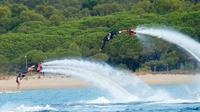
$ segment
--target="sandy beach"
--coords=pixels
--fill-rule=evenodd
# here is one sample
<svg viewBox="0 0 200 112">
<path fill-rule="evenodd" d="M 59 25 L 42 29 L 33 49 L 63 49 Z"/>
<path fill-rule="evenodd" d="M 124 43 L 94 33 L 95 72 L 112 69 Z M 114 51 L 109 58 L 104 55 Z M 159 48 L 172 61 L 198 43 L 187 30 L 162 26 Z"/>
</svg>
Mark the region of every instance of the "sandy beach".
<svg viewBox="0 0 200 112">
<path fill-rule="evenodd" d="M 139 78 L 148 84 L 161 84 L 159 85 L 164 84 L 177 84 L 186 83 L 190 83 L 194 81 L 196 77 L 196 75 L 188 74 L 190 75 L 182 74 L 149 74 L 145 75 L 138 75 Z"/>
<path fill-rule="evenodd" d="M 21 81 L 20 88 L 19 90 L 34 89 L 54 88 L 61 88 L 76 87 L 80 87 L 87 86 L 87 83 L 79 79 L 67 76 L 62 76 L 56 75 L 58 76 L 41 76 L 41 78 L 39 80 L 37 76 L 29 76 L 25 78 Z M 146 74 L 148 75 L 138 75 L 139 78 L 148 84 L 171 84 L 186 83 L 190 83 L 194 80 L 196 76 L 194 75 L 180 75 L 170 74 L 171 75 L 158 74 L 154 75 L 150 74 Z M 15 77 L 13 76 L 7 77 L 3 76 L 5 77 L 1 77 L 0 82 L 0 91 L 9 91 L 18 90 L 16 87 Z"/>
<path fill-rule="evenodd" d="M 17 89 L 17 85 L 15 81 L 16 79 L 16 77 L 12 76 L 14 77 L 9 77 L 8 79 L 4 79 L 0 80 L 0 91 L 20 90 L 33 89 L 42 89 L 55 88 L 59 88 L 76 87 L 81 87 L 86 85 L 86 83 L 78 79 L 72 77 L 60 76 L 41 76 L 40 80 L 37 76 L 30 76 L 26 77 L 22 80 L 20 82 L 20 89 Z"/>
</svg>

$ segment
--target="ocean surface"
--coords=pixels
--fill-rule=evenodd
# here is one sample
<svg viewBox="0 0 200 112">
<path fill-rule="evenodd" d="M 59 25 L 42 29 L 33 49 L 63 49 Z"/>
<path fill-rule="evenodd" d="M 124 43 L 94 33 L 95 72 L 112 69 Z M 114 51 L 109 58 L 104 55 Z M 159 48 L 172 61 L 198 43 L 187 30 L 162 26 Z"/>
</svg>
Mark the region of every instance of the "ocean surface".
<svg viewBox="0 0 200 112">
<path fill-rule="evenodd" d="M 200 112 L 200 99 L 198 99 L 198 93 L 191 92 L 191 96 L 189 95 L 185 85 L 162 85 L 150 86 L 155 89 L 161 89 L 173 95 L 174 99 L 168 99 L 168 98 L 161 100 L 156 100 L 158 96 L 154 98 L 155 100 L 149 101 L 144 100 L 146 99 L 141 99 L 136 101 L 124 102 L 117 101 L 112 100 L 108 94 L 104 90 L 100 90 L 94 87 L 71 88 L 53 89 L 30 90 L 16 91 L 9 91 L 0 93 L 0 112 L 56 112 L 60 112 L 64 111 L 71 112 L 91 112 L 95 111 L 106 112 Z M 196 93 L 195 97 L 190 97 L 195 95 Z"/>
</svg>

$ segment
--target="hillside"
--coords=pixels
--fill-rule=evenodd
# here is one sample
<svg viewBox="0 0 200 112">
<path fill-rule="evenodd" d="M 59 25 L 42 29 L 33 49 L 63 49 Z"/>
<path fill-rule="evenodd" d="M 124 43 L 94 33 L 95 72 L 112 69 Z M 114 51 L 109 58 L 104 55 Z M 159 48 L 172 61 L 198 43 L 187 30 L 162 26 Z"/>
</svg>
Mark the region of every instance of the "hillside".
<svg viewBox="0 0 200 112">
<path fill-rule="evenodd" d="M 196 40 L 200 42 L 200 2 L 192 0 L 129 0 L 50 0 L 1 0 L 0 4 L 0 72 L 8 72 L 13 71 L 17 68 L 25 65 L 25 56 L 27 56 L 29 65 L 37 63 L 46 60 L 56 59 L 69 57 L 73 57 L 91 59 L 95 59 L 108 62 L 113 66 L 124 67 L 134 71 L 142 70 L 143 71 L 153 71 L 156 66 L 156 71 L 177 70 L 195 70 L 198 66 L 197 62 L 189 55 L 184 51 L 176 46 L 168 43 L 159 39 L 149 38 L 148 43 L 151 43 L 149 47 L 145 47 L 147 43 L 142 41 L 137 37 L 133 39 L 126 34 L 119 35 L 108 44 L 103 52 L 99 51 L 102 37 L 106 35 L 106 33 L 114 29 L 120 29 L 138 26 L 139 25 L 171 27 L 189 35 Z"/>
</svg>

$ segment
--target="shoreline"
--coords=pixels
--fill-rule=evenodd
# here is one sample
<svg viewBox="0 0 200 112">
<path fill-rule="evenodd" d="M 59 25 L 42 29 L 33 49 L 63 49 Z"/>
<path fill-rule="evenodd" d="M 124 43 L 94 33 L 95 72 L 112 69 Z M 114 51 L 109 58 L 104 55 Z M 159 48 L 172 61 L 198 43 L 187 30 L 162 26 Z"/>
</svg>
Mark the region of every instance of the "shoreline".
<svg viewBox="0 0 200 112">
<path fill-rule="evenodd" d="M 82 87 L 87 86 L 87 83 L 79 79 L 73 77 L 60 75 L 54 75 L 56 76 L 49 75 L 41 76 L 40 80 L 36 75 L 34 76 L 28 76 L 21 80 L 20 89 L 17 89 L 17 85 L 15 81 L 17 77 L 13 76 L 1 76 L 0 81 L 0 92 L 5 91 L 16 91 L 25 90 L 42 89 L 65 88 L 69 88 Z M 144 75 L 136 75 L 137 77 L 146 83 L 150 85 L 165 85 L 174 84 L 191 83 L 195 80 L 197 75 L 189 74 L 188 75 L 184 74 L 180 75 L 182 74 L 175 75 L 177 74 L 167 74 L 169 75 L 163 74 L 148 74 Z"/>
<path fill-rule="evenodd" d="M 78 79 L 71 77 L 65 76 L 61 76 L 55 75 L 57 76 L 41 76 L 41 78 L 39 78 L 36 76 L 28 76 L 24 78 L 24 79 L 20 81 L 20 88 L 18 89 L 17 90 L 16 77 L 13 76 L 8 79 L 4 80 L 0 80 L 0 91 L 15 91 L 24 90 L 41 89 L 59 88 L 65 88 L 78 87 L 82 87 L 86 85 L 86 83 Z"/>
<path fill-rule="evenodd" d="M 186 74 L 188 75 L 184 74 L 147 74 L 145 75 L 137 75 L 138 79 L 139 78 L 146 83 L 150 85 L 163 85 L 178 84 L 183 84 L 195 82 L 193 81 L 196 79 L 197 75 L 193 74 Z"/>
</svg>

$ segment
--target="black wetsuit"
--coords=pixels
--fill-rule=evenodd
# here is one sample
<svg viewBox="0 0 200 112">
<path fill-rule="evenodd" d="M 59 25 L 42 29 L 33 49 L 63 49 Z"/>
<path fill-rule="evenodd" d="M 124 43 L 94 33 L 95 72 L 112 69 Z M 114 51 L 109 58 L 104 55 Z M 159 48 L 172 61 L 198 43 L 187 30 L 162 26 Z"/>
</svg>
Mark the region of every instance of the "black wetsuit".
<svg viewBox="0 0 200 112">
<path fill-rule="evenodd" d="M 101 51 L 105 46 L 106 42 L 111 40 L 113 37 L 113 36 L 118 34 L 119 33 L 115 30 L 114 30 L 110 32 L 102 39 Z"/>
</svg>

